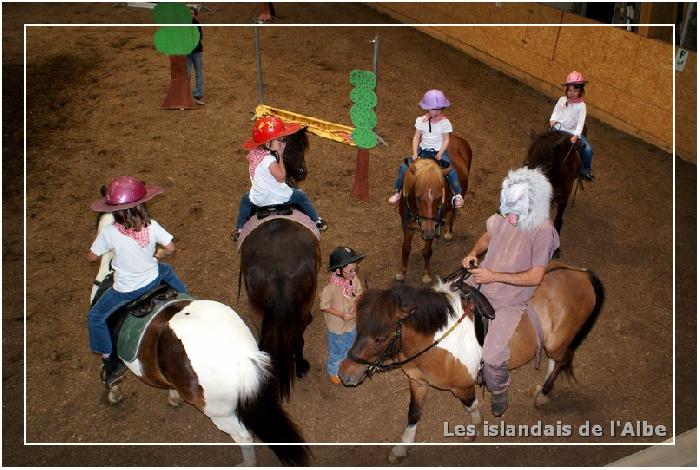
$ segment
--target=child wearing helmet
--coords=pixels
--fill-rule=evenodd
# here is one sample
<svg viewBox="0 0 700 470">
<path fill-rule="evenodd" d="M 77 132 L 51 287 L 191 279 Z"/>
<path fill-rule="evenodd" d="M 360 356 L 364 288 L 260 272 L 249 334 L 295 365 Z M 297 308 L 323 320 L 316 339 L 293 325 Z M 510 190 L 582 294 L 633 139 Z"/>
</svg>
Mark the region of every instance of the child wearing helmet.
<svg viewBox="0 0 700 470">
<path fill-rule="evenodd" d="M 323 290 L 320 297 L 320 308 L 324 315 L 324 319 L 328 329 L 327 334 L 327 341 L 329 354 L 327 362 L 327 370 L 331 383 L 337 385 L 341 383 L 340 379 L 337 374 L 339 366 L 353 345 L 356 337 L 355 303 L 356 299 L 363 291 L 361 283 L 357 277 L 357 263 L 367 255 L 359 254 L 351 248 L 343 246 L 337 246 L 330 255 L 328 272 L 331 272 L 329 283 Z"/>
<path fill-rule="evenodd" d="M 396 206 L 401 199 L 404 177 L 410 163 L 422 158 L 434 158 L 442 168 L 447 168 L 450 164 L 450 158 L 447 148 L 449 144 L 449 134 L 454 130 L 449 120 L 443 113 L 443 109 L 449 107 L 450 103 L 442 91 L 434 89 L 426 92 L 419 105 L 426 113 L 415 119 L 415 132 L 412 144 L 412 160 L 406 159 L 400 167 L 397 179 L 395 183 L 395 193 L 388 199 L 391 205 Z M 452 202 L 455 208 L 460 208 L 464 206 L 460 183 L 456 170 L 452 168 L 446 177 L 454 195 Z"/>
<path fill-rule="evenodd" d="M 592 149 L 586 136 L 582 134 L 584 128 L 586 116 L 586 105 L 583 100 L 585 92 L 585 85 L 586 81 L 578 71 L 573 71 L 566 76 L 566 83 L 561 85 L 565 87 L 565 95 L 559 98 L 550 117 L 550 127 L 569 133 L 573 144 L 580 140 L 582 161 L 581 170 L 581 175 L 589 181 L 593 181 L 592 168 Z"/>
<path fill-rule="evenodd" d="M 243 148 L 249 151 L 247 158 L 249 165 L 249 174 L 252 185 L 250 191 L 242 196 L 235 228 L 232 238 L 236 241 L 243 226 L 252 214 L 252 204 L 261 207 L 288 203 L 298 205 L 304 213 L 310 217 L 320 231 L 325 231 L 328 227 L 327 223 L 319 216 L 307 195 L 301 190 L 289 186 L 286 182 L 286 171 L 284 163 L 284 150 L 286 146 L 284 138 L 299 131 L 300 125 L 293 123 L 288 124 L 275 116 L 266 116 L 257 119 L 252 129 L 252 137 L 243 144 Z"/>
<path fill-rule="evenodd" d="M 118 308 L 152 290 L 164 282 L 179 292 L 186 292 L 186 288 L 169 264 L 158 262 L 173 253 L 175 249 L 172 236 L 155 220 L 151 218 L 145 206 L 146 201 L 163 192 L 161 187 L 148 185 L 132 176 L 121 176 L 112 181 L 107 188 L 103 198 L 90 204 L 93 210 L 99 212 L 111 212 L 114 218 L 113 224 L 101 227 L 97 236 L 87 254 L 87 259 L 92 262 L 99 260 L 101 256 L 111 251 L 114 256 L 111 263 L 114 271 L 113 284 L 90 308 L 87 319 L 91 352 L 102 354 L 104 375 L 103 382 L 108 387 L 120 380 L 126 372 L 124 363 L 114 354 L 109 330 L 106 321 Z M 157 244 L 162 247 L 156 251 Z"/>
</svg>

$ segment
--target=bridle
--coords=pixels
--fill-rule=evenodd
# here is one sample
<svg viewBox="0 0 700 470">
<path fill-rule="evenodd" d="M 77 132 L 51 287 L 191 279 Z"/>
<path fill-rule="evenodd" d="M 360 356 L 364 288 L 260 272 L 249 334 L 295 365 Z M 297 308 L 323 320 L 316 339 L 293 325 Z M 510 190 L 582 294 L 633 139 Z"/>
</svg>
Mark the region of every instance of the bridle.
<svg viewBox="0 0 700 470">
<path fill-rule="evenodd" d="M 411 211 L 408 195 L 404 195 L 403 198 L 407 215 L 406 224 L 411 220 L 417 225 L 420 226 L 423 220 L 435 222 L 435 229 L 439 234 L 439 230 L 444 222 L 444 217 L 443 210 L 445 202 L 445 187 L 443 186 L 441 199 L 438 206 L 435 217 L 429 217 L 421 215 L 418 209 L 415 213 Z M 415 201 L 415 194 L 414 199 Z"/>
</svg>

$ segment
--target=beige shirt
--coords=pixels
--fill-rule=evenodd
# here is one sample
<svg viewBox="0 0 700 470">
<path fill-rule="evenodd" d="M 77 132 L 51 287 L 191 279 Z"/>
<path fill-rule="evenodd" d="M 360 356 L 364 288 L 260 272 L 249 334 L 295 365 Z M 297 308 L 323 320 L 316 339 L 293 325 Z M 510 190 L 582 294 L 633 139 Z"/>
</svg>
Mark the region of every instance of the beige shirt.
<svg viewBox="0 0 700 470">
<path fill-rule="evenodd" d="M 357 276 L 351 281 L 356 291 L 356 295 L 353 300 L 346 297 L 342 294 L 342 287 L 336 284 L 329 283 L 322 291 L 320 298 L 320 309 L 322 310 L 330 307 L 342 312 L 347 312 L 351 311 L 355 300 L 363 291 L 361 283 Z M 335 315 L 324 311 L 324 319 L 329 331 L 336 334 L 340 334 L 352 331 L 356 326 L 356 321 L 354 318 L 350 320 L 346 321 Z"/>
</svg>

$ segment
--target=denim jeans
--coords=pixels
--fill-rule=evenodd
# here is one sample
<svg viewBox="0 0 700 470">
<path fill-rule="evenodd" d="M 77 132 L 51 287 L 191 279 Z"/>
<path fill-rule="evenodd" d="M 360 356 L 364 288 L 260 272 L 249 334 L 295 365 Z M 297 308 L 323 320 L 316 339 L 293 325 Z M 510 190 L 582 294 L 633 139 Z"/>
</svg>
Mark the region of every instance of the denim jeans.
<svg viewBox="0 0 700 470">
<path fill-rule="evenodd" d="M 455 195 L 457 194 L 461 194 L 461 187 L 456 170 L 453 167 L 447 175 L 447 180 Z M 401 191 L 403 187 L 403 183 L 406 171 L 408 170 L 408 166 L 405 162 L 401 164 L 395 185 L 396 191 Z M 420 148 L 418 154 L 419 158 L 429 158 L 434 159 L 438 152 L 434 149 L 428 150 Z M 443 153 L 442 160 L 444 162 L 445 168 L 451 162 L 449 154 L 447 150 Z"/>
<path fill-rule="evenodd" d="M 137 298 L 158 286 L 161 282 L 165 282 L 178 292 L 186 292 L 186 288 L 170 265 L 163 263 L 158 263 L 158 277 L 147 285 L 134 291 L 128 292 L 119 292 L 110 287 L 88 312 L 87 321 L 90 340 L 90 349 L 97 353 L 108 354 L 112 353 L 112 342 L 106 321 L 110 315 L 123 305 Z"/>
<path fill-rule="evenodd" d="M 582 160 L 581 171 L 583 173 L 591 171 L 592 167 L 592 156 L 593 152 L 588 140 L 583 134 L 580 138 L 582 148 L 581 153 Z"/>
<path fill-rule="evenodd" d="M 291 197 L 285 203 L 298 205 L 305 214 L 313 221 L 317 221 L 319 217 L 313 205 L 307 195 L 301 190 L 294 188 Z M 252 215 L 253 206 L 249 198 L 249 193 L 245 193 L 241 198 L 236 224 L 236 229 L 242 229 L 245 223 Z"/>
<path fill-rule="evenodd" d="M 329 331 L 327 333 L 327 341 L 329 353 L 327 364 L 327 371 L 329 375 L 337 375 L 340 364 L 346 357 L 348 353 L 355 341 L 356 337 L 356 331 L 354 328 L 352 331 L 340 334 L 333 333 Z"/>
<path fill-rule="evenodd" d="M 195 70 L 195 87 L 192 94 L 194 98 L 201 98 L 203 95 L 203 52 L 199 52 L 187 55 L 188 77 L 191 77 L 191 72 L 193 66 Z"/>
</svg>

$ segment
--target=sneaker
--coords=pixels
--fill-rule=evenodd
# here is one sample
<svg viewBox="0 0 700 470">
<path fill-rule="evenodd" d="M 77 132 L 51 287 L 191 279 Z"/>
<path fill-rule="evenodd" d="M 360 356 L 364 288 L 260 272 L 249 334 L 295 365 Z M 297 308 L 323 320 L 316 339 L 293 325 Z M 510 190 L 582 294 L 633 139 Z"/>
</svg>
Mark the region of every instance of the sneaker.
<svg viewBox="0 0 700 470">
<path fill-rule="evenodd" d="M 126 365 L 118 358 L 114 359 L 110 356 L 109 358 L 103 358 L 103 367 L 101 373 L 101 380 L 106 387 L 110 387 L 122 380 L 126 372 Z"/>
<path fill-rule="evenodd" d="M 241 229 L 239 228 L 237 228 L 231 233 L 230 238 L 233 241 L 238 241 L 239 238 L 241 233 Z"/>
<path fill-rule="evenodd" d="M 491 401 L 491 407 L 492 413 L 495 417 L 499 417 L 504 414 L 508 407 L 508 392 L 507 391 L 497 394 L 492 394 Z"/>
<path fill-rule="evenodd" d="M 315 224 L 318 230 L 322 232 L 327 230 L 328 228 L 328 226 L 324 219 L 320 218 L 319 217 L 315 223 Z"/>
<path fill-rule="evenodd" d="M 452 198 L 452 203 L 455 208 L 462 208 L 464 205 L 464 200 L 461 194 L 458 194 Z"/>
<path fill-rule="evenodd" d="M 590 171 L 587 171 L 582 173 L 582 177 L 588 181 L 594 181 L 595 179 L 595 178 Z"/>
<path fill-rule="evenodd" d="M 390 197 L 388 201 L 390 205 L 395 206 L 400 202 L 401 198 L 401 194 L 400 192 L 396 192 Z"/>
<path fill-rule="evenodd" d="M 195 103 L 199 105 L 203 105 L 205 104 L 201 97 L 193 97 L 194 104 Z"/>
<path fill-rule="evenodd" d="M 334 385 L 340 385 L 342 382 L 340 378 L 336 375 L 330 375 L 329 378 L 330 382 Z"/>
</svg>

